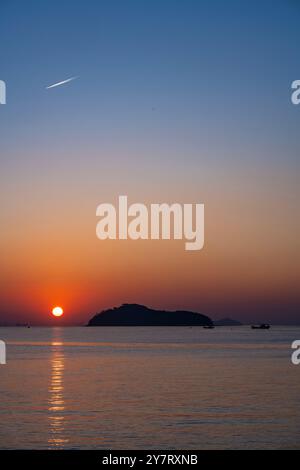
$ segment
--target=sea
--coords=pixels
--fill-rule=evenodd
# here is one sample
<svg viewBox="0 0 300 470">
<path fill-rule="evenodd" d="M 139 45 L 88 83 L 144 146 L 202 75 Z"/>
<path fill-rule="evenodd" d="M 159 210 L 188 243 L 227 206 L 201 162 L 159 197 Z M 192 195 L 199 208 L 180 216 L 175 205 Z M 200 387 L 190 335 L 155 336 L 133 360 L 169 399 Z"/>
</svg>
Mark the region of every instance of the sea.
<svg viewBox="0 0 300 470">
<path fill-rule="evenodd" d="M 293 341 L 300 340 L 300 327 L 274 326 L 269 330 L 252 330 L 249 326 L 219 327 L 209 330 L 198 327 L 6 327 L 0 328 L 0 339 L 6 342 L 6 365 L 0 365 L 0 449 L 135 449 L 187 450 L 222 449 L 300 449 L 300 365 L 293 365 L 291 359 Z"/>
</svg>

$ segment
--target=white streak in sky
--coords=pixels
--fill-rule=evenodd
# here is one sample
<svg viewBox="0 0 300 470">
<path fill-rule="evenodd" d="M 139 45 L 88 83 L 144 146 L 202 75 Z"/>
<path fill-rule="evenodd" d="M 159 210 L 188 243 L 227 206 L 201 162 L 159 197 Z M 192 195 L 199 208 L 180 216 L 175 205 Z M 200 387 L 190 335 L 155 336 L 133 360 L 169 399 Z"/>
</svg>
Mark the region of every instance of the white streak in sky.
<svg viewBox="0 0 300 470">
<path fill-rule="evenodd" d="M 56 83 L 46 87 L 46 89 L 50 89 L 61 85 L 65 84 L 74 80 L 79 77 L 72 77 L 63 81 L 59 82 Z"/>
</svg>

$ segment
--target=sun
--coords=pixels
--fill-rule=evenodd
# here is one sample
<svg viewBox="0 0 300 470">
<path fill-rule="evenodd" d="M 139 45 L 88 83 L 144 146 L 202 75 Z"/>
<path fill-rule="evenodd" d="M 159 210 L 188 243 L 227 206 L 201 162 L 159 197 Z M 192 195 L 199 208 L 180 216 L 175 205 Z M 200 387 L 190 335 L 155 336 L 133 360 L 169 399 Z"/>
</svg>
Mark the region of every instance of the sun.
<svg viewBox="0 0 300 470">
<path fill-rule="evenodd" d="M 52 309 L 52 313 L 55 317 L 59 317 L 63 315 L 63 313 L 64 313 L 62 308 L 58 306 L 57 306 Z"/>
</svg>

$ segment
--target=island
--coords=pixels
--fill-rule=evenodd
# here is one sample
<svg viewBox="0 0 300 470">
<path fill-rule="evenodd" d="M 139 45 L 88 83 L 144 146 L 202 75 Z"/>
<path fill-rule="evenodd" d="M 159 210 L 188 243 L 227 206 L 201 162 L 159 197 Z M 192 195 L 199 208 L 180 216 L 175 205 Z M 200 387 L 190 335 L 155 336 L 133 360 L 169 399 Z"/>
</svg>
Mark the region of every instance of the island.
<svg viewBox="0 0 300 470">
<path fill-rule="evenodd" d="M 179 310 L 175 311 L 155 310 L 142 305 L 125 303 L 118 307 L 102 311 L 91 318 L 87 325 L 88 326 L 212 326 L 213 324 L 212 320 L 207 316 L 199 313 Z"/>
</svg>

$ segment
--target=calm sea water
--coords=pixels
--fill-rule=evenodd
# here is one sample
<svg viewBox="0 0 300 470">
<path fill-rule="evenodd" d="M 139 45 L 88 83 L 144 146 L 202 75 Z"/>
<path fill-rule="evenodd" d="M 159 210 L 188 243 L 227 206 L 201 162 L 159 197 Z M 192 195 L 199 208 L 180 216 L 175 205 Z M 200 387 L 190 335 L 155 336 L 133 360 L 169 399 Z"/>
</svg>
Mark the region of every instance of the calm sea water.
<svg viewBox="0 0 300 470">
<path fill-rule="evenodd" d="M 0 366 L 0 449 L 42 449 L 55 448 L 78 449 L 181 449 L 300 448 L 300 366 L 291 365 L 291 342 L 300 338 L 300 327 L 274 327 L 269 331 L 252 331 L 249 327 L 221 328 L 206 330 L 199 327 L 97 328 L 79 328 L 0 328 L 0 339 L 7 342 L 7 365 Z"/>
</svg>

